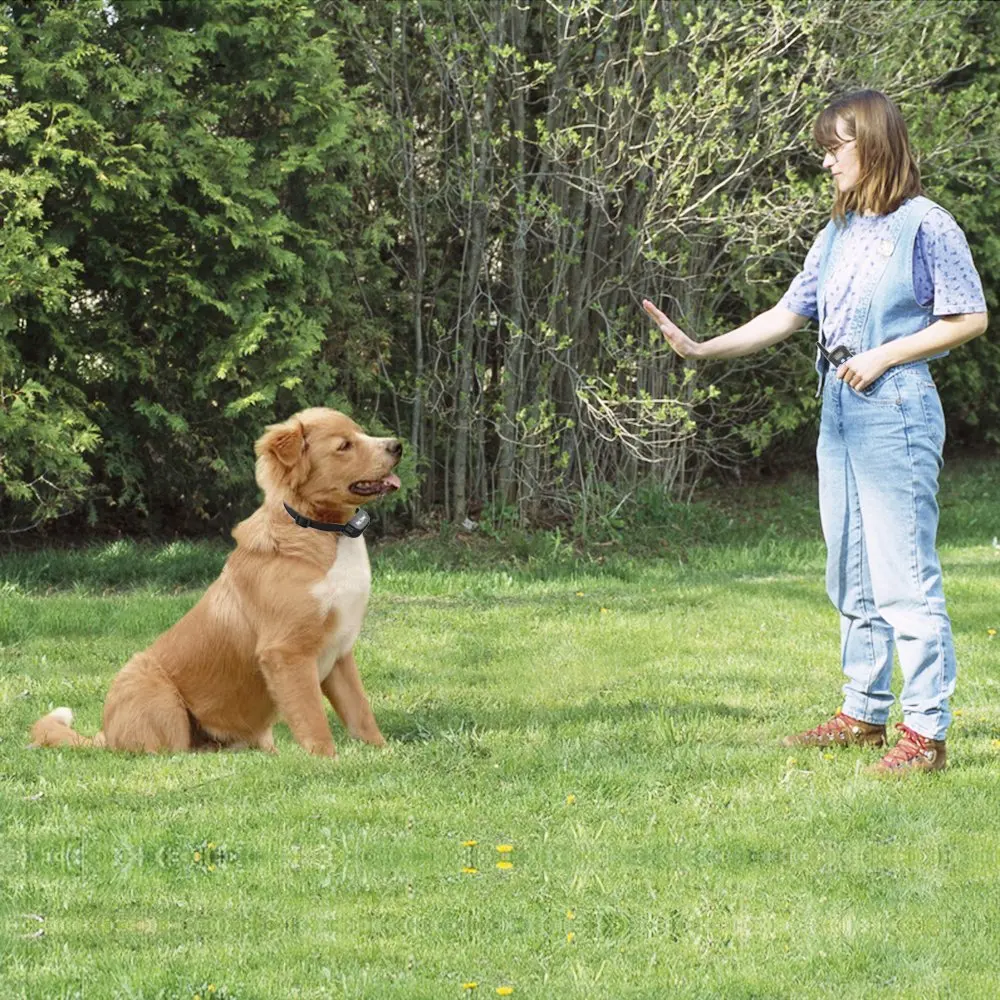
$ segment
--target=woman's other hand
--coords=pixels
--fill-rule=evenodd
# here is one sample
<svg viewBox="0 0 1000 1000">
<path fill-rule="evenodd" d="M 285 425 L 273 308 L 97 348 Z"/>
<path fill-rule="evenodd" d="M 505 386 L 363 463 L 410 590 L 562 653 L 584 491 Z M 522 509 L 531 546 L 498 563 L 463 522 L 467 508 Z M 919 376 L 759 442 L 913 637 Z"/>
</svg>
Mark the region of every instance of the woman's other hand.
<svg viewBox="0 0 1000 1000">
<path fill-rule="evenodd" d="M 891 362 L 878 347 L 851 357 L 837 368 L 836 377 L 844 381 L 853 389 L 858 392 L 862 392 L 873 383 L 891 366 Z"/>
</svg>

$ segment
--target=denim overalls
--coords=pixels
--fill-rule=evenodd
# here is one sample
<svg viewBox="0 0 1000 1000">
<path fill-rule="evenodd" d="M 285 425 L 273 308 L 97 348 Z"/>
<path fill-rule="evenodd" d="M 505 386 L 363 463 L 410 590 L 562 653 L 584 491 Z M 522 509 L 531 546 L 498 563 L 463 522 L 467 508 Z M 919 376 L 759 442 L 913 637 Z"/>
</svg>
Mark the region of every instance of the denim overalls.
<svg viewBox="0 0 1000 1000">
<path fill-rule="evenodd" d="M 841 615 L 842 666 L 845 676 L 843 713 L 869 723 L 885 724 L 893 699 L 890 689 L 894 646 L 898 651 L 904 680 L 901 699 L 905 724 L 927 738 L 943 740 L 951 718 L 947 702 L 955 687 L 956 661 L 935 542 L 938 520 L 937 492 L 945 430 L 942 408 L 926 360 L 890 368 L 862 394 L 836 378 L 819 359 L 822 412 L 817 452 L 821 519 L 827 547 L 827 592 Z M 878 245 L 879 263 L 864 279 L 846 344 L 856 354 L 918 331 L 933 322 L 932 311 L 917 304 L 912 285 L 912 256 L 919 224 L 935 203 L 917 196 L 894 214 L 890 237 Z M 831 222 L 819 271 L 817 302 L 822 332 L 825 279 L 837 250 L 837 229 Z"/>
</svg>

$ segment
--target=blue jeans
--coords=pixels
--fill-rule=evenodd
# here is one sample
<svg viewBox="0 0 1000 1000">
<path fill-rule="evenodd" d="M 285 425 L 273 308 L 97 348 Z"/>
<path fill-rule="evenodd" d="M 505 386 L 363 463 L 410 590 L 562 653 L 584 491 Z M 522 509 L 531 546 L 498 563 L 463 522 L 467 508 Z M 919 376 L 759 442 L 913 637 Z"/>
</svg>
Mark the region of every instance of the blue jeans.
<svg viewBox="0 0 1000 1000">
<path fill-rule="evenodd" d="M 895 646 L 903 672 L 902 706 L 904 724 L 927 738 L 944 739 L 951 717 L 947 701 L 955 687 L 956 665 L 951 628 L 945 605 L 940 564 L 935 545 L 938 520 L 937 489 L 945 431 L 941 403 L 926 363 L 891 369 L 873 383 L 869 394 L 857 393 L 829 372 L 824 385 L 820 435 L 817 448 L 821 521 L 827 548 L 827 592 L 841 615 L 842 666 L 845 676 L 843 713 L 872 724 L 885 724 L 893 701 L 890 686 Z"/>
</svg>

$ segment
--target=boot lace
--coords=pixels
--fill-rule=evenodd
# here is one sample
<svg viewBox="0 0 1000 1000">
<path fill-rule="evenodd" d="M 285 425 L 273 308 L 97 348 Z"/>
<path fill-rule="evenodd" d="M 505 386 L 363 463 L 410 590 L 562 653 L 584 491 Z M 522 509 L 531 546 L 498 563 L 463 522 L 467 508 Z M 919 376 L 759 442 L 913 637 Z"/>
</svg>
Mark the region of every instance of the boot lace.
<svg viewBox="0 0 1000 1000">
<path fill-rule="evenodd" d="M 895 728 L 904 734 L 892 749 L 885 757 L 882 762 L 885 767 L 896 767 L 906 764 L 924 753 L 929 743 L 928 739 L 902 723 L 897 723 Z"/>
<path fill-rule="evenodd" d="M 833 718 L 826 721 L 814 728 L 808 731 L 805 735 L 810 737 L 821 738 L 829 736 L 833 736 L 845 730 L 849 729 L 854 720 L 847 716 L 842 712 L 838 712 Z"/>
</svg>

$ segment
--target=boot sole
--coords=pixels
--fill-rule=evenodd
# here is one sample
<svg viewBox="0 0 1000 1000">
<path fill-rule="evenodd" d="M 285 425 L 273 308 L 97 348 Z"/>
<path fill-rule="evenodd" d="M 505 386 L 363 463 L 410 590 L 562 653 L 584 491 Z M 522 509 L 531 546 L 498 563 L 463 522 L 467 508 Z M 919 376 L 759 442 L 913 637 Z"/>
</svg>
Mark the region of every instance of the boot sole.
<svg viewBox="0 0 1000 1000">
<path fill-rule="evenodd" d="M 823 749 L 834 748 L 843 748 L 851 746 L 865 746 L 882 747 L 886 745 L 886 737 L 882 735 L 869 738 L 865 737 L 859 737 L 843 741 L 837 740 L 823 742 L 819 741 L 798 741 L 793 737 L 785 737 L 780 744 L 786 748 L 797 749 L 818 748 Z"/>
</svg>

